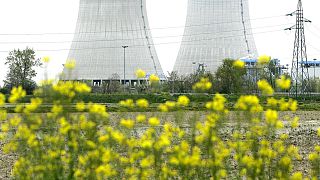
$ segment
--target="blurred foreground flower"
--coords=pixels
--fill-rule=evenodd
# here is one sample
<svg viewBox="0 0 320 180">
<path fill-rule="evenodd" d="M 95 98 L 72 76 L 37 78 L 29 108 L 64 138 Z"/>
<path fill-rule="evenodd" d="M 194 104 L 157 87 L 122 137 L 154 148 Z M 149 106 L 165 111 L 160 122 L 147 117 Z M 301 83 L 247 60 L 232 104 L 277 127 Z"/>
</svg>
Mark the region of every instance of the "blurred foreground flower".
<svg viewBox="0 0 320 180">
<path fill-rule="evenodd" d="M 138 69 L 135 73 L 136 77 L 140 79 L 143 78 L 147 77 L 146 76 L 145 70 L 144 72 L 142 69 Z"/>
<path fill-rule="evenodd" d="M 201 78 L 200 82 L 198 82 L 194 85 L 193 86 L 193 90 L 199 91 L 203 91 L 210 90 L 212 88 L 212 84 L 209 80 L 209 78 Z"/>
<path fill-rule="evenodd" d="M 149 78 L 150 83 L 152 84 L 156 84 L 160 81 L 159 77 L 154 74 L 152 74 Z"/>
<path fill-rule="evenodd" d="M 270 84 L 265 80 L 261 80 L 259 81 L 258 82 L 258 87 L 262 92 L 263 95 L 267 95 L 269 96 L 273 95 L 274 91 Z"/>
<path fill-rule="evenodd" d="M 5 96 L 4 95 L 0 93 L 0 106 L 4 105 L 5 101 Z"/>
<path fill-rule="evenodd" d="M 277 86 L 284 90 L 288 90 L 290 88 L 291 84 L 291 80 L 286 78 L 286 76 L 282 75 L 281 78 L 276 80 L 276 82 Z"/>
<path fill-rule="evenodd" d="M 42 58 L 42 61 L 45 63 L 49 63 L 50 61 L 50 57 L 46 56 Z"/>
<path fill-rule="evenodd" d="M 239 68 L 240 69 L 245 67 L 245 63 L 244 62 L 240 60 L 235 60 L 237 61 L 234 61 L 233 65 L 235 68 Z"/>
<path fill-rule="evenodd" d="M 64 66 L 66 67 L 64 68 L 70 69 L 70 70 L 75 68 L 76 62 L 74 59 L 71 59 L 67 60 Z"/>
<path fill-rule="evenodd" d="M 140 108 L 148 108 L 149 106 L 149 102 L 145 99 L 140 99 L 136 101 L 137 106 Z"/>
<path fill-rule="evenodd" d="M 9 98 L 9 102 L 11 103 L 15 103 L 20 99 L 26 96 L 26 92 L 27 91 L 23 90 L 22 86 L 17 87 L 19 88 L 14 87 L 11 91 L 11 96 Z"/>
<path fill-rule="evenodd" d="M 258 64 L 264 65 L 269 63 L 271 60 L 271 56 L 263 55 L 259 57 L 258 60 Z"/>
<path fill-rule="evenodd" d="M 188 106 L 190 102 L 189 98 L 188 97 L 183 95 L 184 96 L 179 96 L 178 101 L 177 100 L 178 105 L 183 106 Z"/>
</svg>

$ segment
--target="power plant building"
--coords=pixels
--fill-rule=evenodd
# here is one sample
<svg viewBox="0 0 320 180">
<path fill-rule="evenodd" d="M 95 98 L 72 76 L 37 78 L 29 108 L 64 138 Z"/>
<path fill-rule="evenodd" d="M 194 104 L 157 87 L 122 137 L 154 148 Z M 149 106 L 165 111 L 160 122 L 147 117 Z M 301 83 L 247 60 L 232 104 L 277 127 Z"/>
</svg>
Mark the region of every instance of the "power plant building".
<svg viewBox="0 0 320 180">
<path fill-rule="evenodd" d="M 145 0 L 80 0 L 78 19 L 72 45 L 67 59 L 76 59 L 76 65 L 70 77 L 64 69 L 65 79 L 78 80 L 84 80 L 101 81 L 113 79 L 122 80 L 126 79 L 126 83 L 137 80 L 134 72 L 138 69 L 142 69 L 148 74 L 155 74 L 163 79 L 164 75 L 156 53 L 150 30 L 146 9 L 146 4 Z"/>
<path fill-rule="evenodd" d="M 207 71 L 214 73 L 222 63 L 224 59 L 229 58 L 236 59 L 250 55 L 258 55 L 251 28 L 248 0 L 188 0 L 188 8 L 185 31 L 178 56 L 174 67 L 174 71 L 181 75 L 186 75 L 192 73 L 201 66 Z"/>
</svg>

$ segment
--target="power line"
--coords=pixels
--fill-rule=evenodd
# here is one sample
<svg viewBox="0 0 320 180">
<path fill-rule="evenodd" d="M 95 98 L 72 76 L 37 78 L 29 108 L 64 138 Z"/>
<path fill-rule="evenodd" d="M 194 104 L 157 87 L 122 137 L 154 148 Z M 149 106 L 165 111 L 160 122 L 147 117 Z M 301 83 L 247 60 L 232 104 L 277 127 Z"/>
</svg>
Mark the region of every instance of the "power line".
<svg viewBox="0 0 320 180">
<path fill-rule="evenodd" d="M 0 34 L 0 36 L 34 36 L 53 35 L 65 35 L 84 34 L 94 34 L 98 33 L 115 32 L 125 32 L 138 31 L 142 31 L 145 29 L 133 29 L 131 30 L 127 30 L 109 31 L 104 31 L 86 32 L 67 33 L 16 33 L 18 34 L 10 33 L 4 33 Z M 220 22 L 203 24 L 191 25 L 180 26 L 162 27 L 146 29 L 147 30 L 161 30 L 174 29 L 194 27 L 213 25 L 222 24 L 226 24 L 231 23 L 238 22 L 240 21 L 227 21 L 225 22 Z M 279 17 L 284 17 L 283 15 L 279 15 L 277 16 L 273 16 L 257 18 L 249 19 L 245 21 L 252 21 L 266 19 L 274 18 Z"/>
<path fill-rule="evenodd" d="M 168 42 L 164 43 L 160 43 L 148 44 L 151 45 L 161 45 L 174 44 L 178 44 L 188 42 L 197 42 L 208 41 L 223 38 L 241 37 L 244 35 L 234 35 L 232 36 L 224 36 L 212 38 L 204 39 L 192 40 L 184 41 Z M 119 49 L 122 47 L 99 47 L 97 48 L 85 48 L 71 49 L 67 49 L 43 50 L 36 50 L 34 51 L 43 52 L 54 52 L 63 51 L 76 50 L 74 51 L 81 50 L 85 50 L 102 49 Z M 248 35 L 263 34 L 277 32 L 283 31 L 283 29 L 281 29 L 279 30 L 267 31 L 255 33 L 248 34 Z M 144 47 L 149 45 L 145 44 L 143 45 L 132 45 L 129 47 Z M 6 53 L 9 51 L 0 51 L 0 53 Z M 193 44 L 196 45 L 198 44 Z"/>
<path fill-rule="evenodd" d="M 145 39 L 145 37 L 141 37 L 143 38 L 124 39 L 101 39 L 91 40 L 73 41 L 49 41 L 45 42 L 43 41 L 35 42 L 29 41 L 31 42 L 0 42 L 0 44 L 59 44 L 77 42 L 81 43 L 94 42 L 99 42 L 118 41 L 131 41 L 141 39 Z M 173 38 L 179 37 L 196 36 L 203 35 L 207 35 L 214 34 L 211 32 L 207 32 L 209 33 L 202 33 L 185 35 L 181 35 L 165 36 L 151 37 L 154 39 Z M 289 24 L 280 24 L 276 25 L 268 26 L 263 26 L 252 28 L 250 30 L 267 28 L 283 26 L 287 26 Z M 227 33 L 232 32 L 243 31 L 243 29 L 238 29 L 240 30 L 221 31 L 218 33 Z M 217 33 L 216 31 L 215 33 Z"/>
</svg>

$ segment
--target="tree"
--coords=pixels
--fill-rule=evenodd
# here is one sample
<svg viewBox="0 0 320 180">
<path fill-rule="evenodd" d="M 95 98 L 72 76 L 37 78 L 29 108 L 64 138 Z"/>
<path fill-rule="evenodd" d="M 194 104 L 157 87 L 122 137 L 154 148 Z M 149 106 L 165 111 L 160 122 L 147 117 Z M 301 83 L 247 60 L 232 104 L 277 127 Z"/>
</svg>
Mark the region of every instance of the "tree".
<svg viewBox="0 0 320 180">
<path fill-rule="evenodd" d="M 222 66 L 219 67 L 215 75 L 219 91 L 219 92 L 227 94 L 234 93 L 241 93 L 243 89 L 244 79 L 244 77 L 246 73 L 246 69 L 242 68 L 242 69 L 237 68 L 233 66 L 234 60 L 230 59 L 225 59 L 223 62 Z"/>
<path fill-rule="evenodd" d="M 4 86 L 10 89 L 14 87 L 21 86 L 30 94 L 36 88 L 36 84 L 34 80 L 32 80 L 37 74 L 34 68 L 42 65 L 41 61 L 35 57 L 35 53 L 34 50 L 27 47 L 25 50 L 14 50 L 10 52 L 8 57 L 6 59 L 5 64 L 9 66 L 9 70 L 6 76 L 6 80 L 4 80 Z"/>
</svg>

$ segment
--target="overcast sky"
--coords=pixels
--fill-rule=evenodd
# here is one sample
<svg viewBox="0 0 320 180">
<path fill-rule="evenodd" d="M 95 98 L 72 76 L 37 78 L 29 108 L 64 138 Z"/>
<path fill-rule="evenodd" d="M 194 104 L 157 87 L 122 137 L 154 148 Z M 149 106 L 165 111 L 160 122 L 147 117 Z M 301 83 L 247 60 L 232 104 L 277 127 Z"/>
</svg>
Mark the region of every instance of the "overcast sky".
<svg viewBox="0 0 320 180">
<path fill-rule="evenodd" d="M 51 77 L 55 77 L 62 69 L 62 65 L 66 60 L 71 43 L 49 44 L 19 43 L 20 42 L 37 42 L 60 41 L 72 41 L 73 35 L 14 36 L 3 34 L 66 33 L 73 33 L 75 28 L 78 12 L 78 8 L 79 0 L 0 0 L 0 83 L 1 85 L 7 71 L 4 65 L 4 61 L 9 51 L 15 48 L 24 48 L 28 46 L 35 49 L 38 57 L 48 56 L 52 59 L 50 63 L 49 73 Z M 250 0 L 250 11 L 253 31 L 257 47 L 260 54 L 267 54 L 282 60 L 282 64 L 289 64 L 292 57 L 292 53 L 294 37 L 294 32 L 286 31 L 282 30 L 293 25 L 295 20 L 293 17 L 281 16 L 295 11 L 298 0 Z M 184 26 L 187 10 L 187 0 L 147 0 L 147 8 L 151 29 L 155 28 Z M 305 17 L 313 21 L 312 23 L 306 25 L 307 50 L 309 59 L 320 58 L 320 21 L 319 14 L 320 0 L 304 0 Z M 160 62 L 165 72 L 172 70 L 180 45 L 179 43 L 160 45 L 156 46 Z M 166 36 L 174 36 L 183 34 L 183 28 L 170 29 L 152 30 L 153 37 Z M 180 42 L 182 37 L 161 39 L 155 38 L 153 43 L 173 42 Z M 43 70 L 39 69 L 37 80 L 42 79 L 43 75 Z M 55 50 L 57 49 L 66 49 L 61 51 L 36 51 L 39 50 Z M 18 42 L 15 44 L 8 44 L 3 42 Z"/>
</svg>

